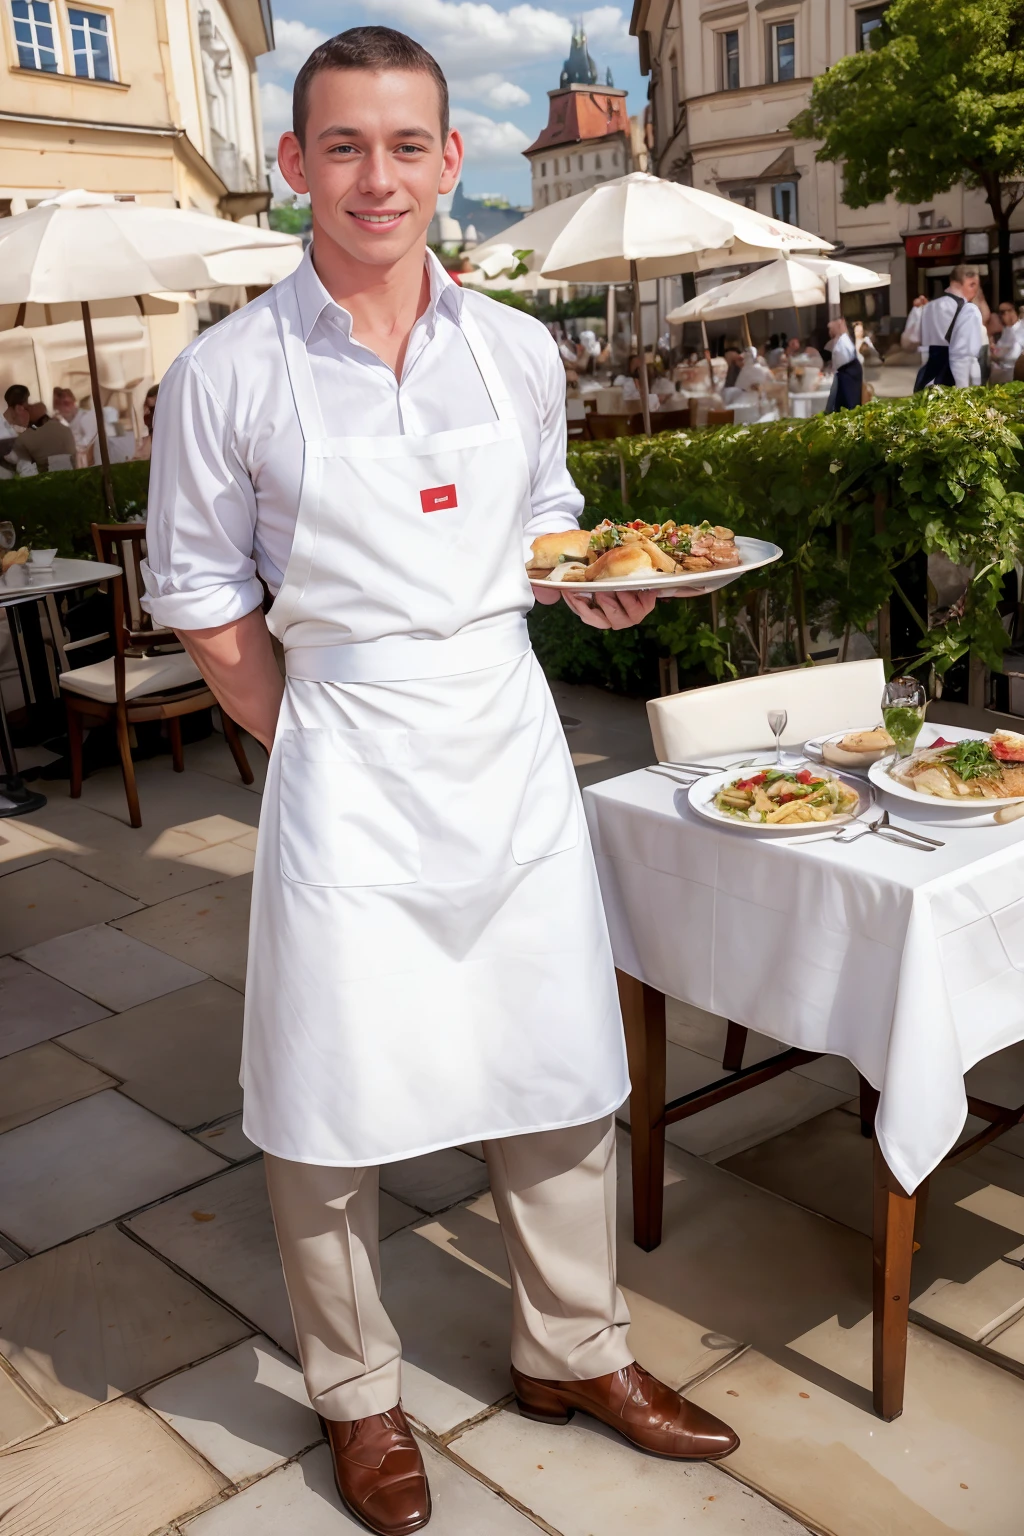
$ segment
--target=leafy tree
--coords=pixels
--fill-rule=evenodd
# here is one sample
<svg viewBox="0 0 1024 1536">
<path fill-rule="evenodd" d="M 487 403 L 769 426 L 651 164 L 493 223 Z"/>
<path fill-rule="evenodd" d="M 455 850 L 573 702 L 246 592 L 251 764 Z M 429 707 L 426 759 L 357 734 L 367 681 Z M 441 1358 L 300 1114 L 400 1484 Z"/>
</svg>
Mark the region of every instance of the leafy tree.
<svg viewBox="0 0 1024 1536">
<path fill-rule="evenodd" d="M 984 189 L 998 233 L 1000 298 L 1013 298 L 1009 238 L 1010 217 L 1024 195 L 1024 0 L 892 0 L 868 51 L 845 57 L 815 81 L 809 106 L 789 125 L 797 137 L 822 140 L 817 160 L 844 162 L 844 199 L 850 207 L 863 207 L 894 194 L 902 203 L 924 203 L 962 180 Z"/>
<path fill-rule="evenodd" d="M 310 206 L 299 207 L 293 204 L 274 205 L 269 209 L 268 220 L 272 230 L 288 234 L 301 235 L 311 227 L 312 219 Z"/>
</svg>

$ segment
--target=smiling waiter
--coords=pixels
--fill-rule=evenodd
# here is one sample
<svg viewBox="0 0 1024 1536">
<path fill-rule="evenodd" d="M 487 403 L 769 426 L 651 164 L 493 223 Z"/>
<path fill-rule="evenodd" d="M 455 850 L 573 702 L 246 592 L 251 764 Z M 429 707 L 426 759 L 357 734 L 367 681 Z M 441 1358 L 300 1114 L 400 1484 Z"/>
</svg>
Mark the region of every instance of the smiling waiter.
<svg viewBox="0 0 1024 1536">
<path fill-rule="evenodd" d="M 201 337 L 177 359 L 162 383 L 149 503 L 147 601 L 155 619 L 176 629 L 223 705 L 271 750 L 254 880 L 242 1074 L 246 1133 L 261 1147 L 309 1396 L 327 1423 L 341 1497 L 371 1530 L 391 1536 L 425 1526 L 431 1505 L 421 1457 L 400 1405 L 400 1343 L 379 1298 L 377 1165 L 481 1139 L 512 1273 L 512 1379 L 521 1411 L 550 1425 L 582 1409 L 645 1449 L 684 1460 L 724 1456 L 738 1444 L 732 1431 L 639 1368 L 627 1344 L 628 1314 L 614 1277 L 614 1113 L 629 1091 L 611 953 L 577 785 L 552 697 L 528 642 L 526 554 L 538 533 L 574 528 L 582 503 L 565 466 L 564 374 L 554 342 L 536 320 L 454 285 L 425 246 L 437 196 L 457 185 L 463 145 L 448 123 L 447 85 L 433 57 L 400 32 L 355 28 L 318 47 L 300 72 L 279 163 L 290 186 L 311 196 L 314 243 L 294 275 Z M 597 627 L 625 627 L 651 610 L 654 594 L 589 599 L 572 593 L 569 605 Z M 284 694 L 270 635 L 285 651 Z M 274 598 L 264 619 L 262 577 Z"/>
</svg>

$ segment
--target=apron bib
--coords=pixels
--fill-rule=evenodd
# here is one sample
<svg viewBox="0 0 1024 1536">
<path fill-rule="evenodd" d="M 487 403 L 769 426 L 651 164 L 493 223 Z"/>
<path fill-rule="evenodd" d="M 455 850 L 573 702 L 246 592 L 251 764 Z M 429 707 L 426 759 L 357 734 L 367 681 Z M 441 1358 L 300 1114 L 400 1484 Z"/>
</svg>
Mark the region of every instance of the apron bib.
<svg viewBox="0 0 1024 1536">
<path fill-rule="evenodd" d="M 835 369 L 829 397 L 824 410 L 825 415 L 839 410 L 852 408 L 862 403 L 863 378 L 863 368 L 859 359 L 854 359 Z"/>
<path fill-rule="evenodd" d="M 931 344 L 928 349 L 928 356 L 917 374 L 913 392 L 919 392 L 930 385 L 953 387 L 956 383 L 950 364 L 950 343 L 953 331 L 966 301 L 962 297 L 953 295 L 955 306 L 954 315 L 945 334 L 944 344 Z"/>
<path fill-rule="evenodd" d="M 524 568 L 524 522 L 530 511 L 530 472 L 511 400 L 474 317 L 463 309 L 462 331 L 494 405 L 494 422 L 422 437 L 326 438 L 293 293 L 285 284 L 275 294 L 285 358 L 306 449 L 293 551 L 267 623 L 284 648 L 288 681 L 265 789 L 254 883 L 242 1072 L 246 1134 L 265 1150 L 288 1160 L 351 1166 L 389 1161 L 464 1142 L 588 1122 L 619 1107 L 629 1088 L 610 948 L 579 791 L 550 691 L 531 650 L 524 617 L 533 600 Z"/>
</svg>

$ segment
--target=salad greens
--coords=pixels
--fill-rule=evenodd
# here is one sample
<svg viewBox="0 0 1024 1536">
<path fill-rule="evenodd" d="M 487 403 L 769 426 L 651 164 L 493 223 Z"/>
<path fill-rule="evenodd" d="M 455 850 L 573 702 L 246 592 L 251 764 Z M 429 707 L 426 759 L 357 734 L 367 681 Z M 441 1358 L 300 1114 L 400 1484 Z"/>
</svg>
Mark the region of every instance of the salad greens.
<svg viewBox="0 0 1024 1536">
<path fill-rule="evenodd" d="M 1002 770 L 999 763 L 993 755 L 988 741 L 976 740 L 961 741 L 942 757 L 965 782 L 975 778 L 987 776 L 999 776 Z"/>
</svg>

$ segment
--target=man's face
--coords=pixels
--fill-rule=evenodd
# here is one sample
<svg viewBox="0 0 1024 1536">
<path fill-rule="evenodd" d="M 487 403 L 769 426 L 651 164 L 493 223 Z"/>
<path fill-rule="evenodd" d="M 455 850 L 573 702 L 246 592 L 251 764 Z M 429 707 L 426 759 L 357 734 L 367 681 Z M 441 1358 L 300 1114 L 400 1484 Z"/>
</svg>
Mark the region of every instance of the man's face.
<svg viewBox="0 0 1024 1536">
<path fill-rule="evenodd" d="M 31 419 L 28 404 L 14 406 L 10 408 L 10 419 L 12 423 L 22 429 L 27 428 L 30 424 Z"/>
<path fill-rule="evenodd" d="M 304 149 L 292 133 L 282 135 L 278 158 L 283 175 L 295 192 L 309 192 L 315 226 L 355 261 L 370 266 L 391 266 L 424 240 L 440 194 L 452 190 L 458 181 L 463 155 L 461 136 L 454 129 L 442 144 L 438 90 L 433 78 L 424 72 L 403 71 L 324 70 L 314 77 L 310 91 Z"/>
<path fill-rule="evenodd" d="M 963 280 L 960 286 L 963 297 L 969 302 L 973 301 L 977 295 L 979 290 L 979 280 L 977 276 L 967 276 Z"/>
<path fill-rule="evenodd" d="M 1004 327 L 1011 327 L 1017 322 L 1017 313 L 1015 307 L 1012 303 L 1005 302 L 999 305 L 999 317 Z"/>
<path fill-rule="evenodd" d="M 56 413 L 66 421 L 70 421 L 75 415 L 77 407 L 74 397 L 70 392 L 63 392 L 55 396 L 54 404 Z"/>
<path fill-rule="evenodd" d="M 791 338 L 787 345 L 787 350 L 790 355 L 795 355 L 799 353 L 801 349 L 801 343 L 799 338 Z"/>
</svg>

